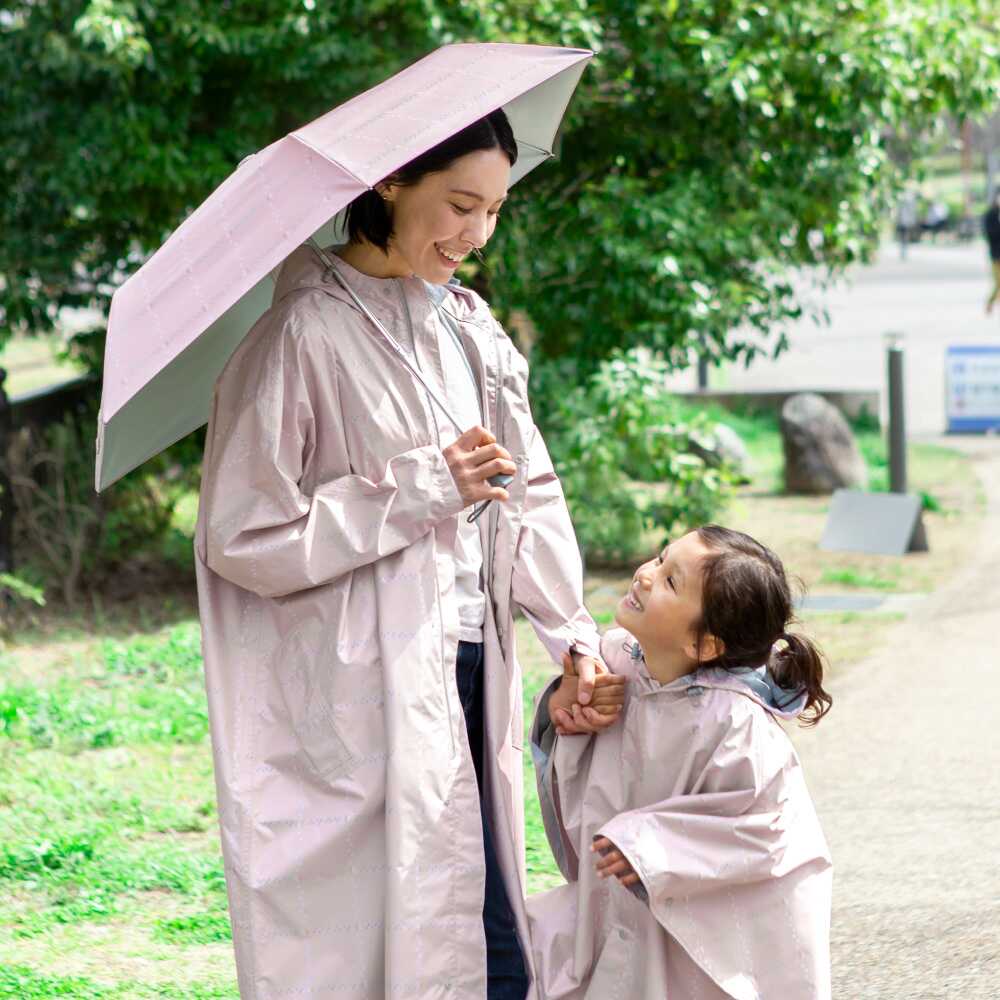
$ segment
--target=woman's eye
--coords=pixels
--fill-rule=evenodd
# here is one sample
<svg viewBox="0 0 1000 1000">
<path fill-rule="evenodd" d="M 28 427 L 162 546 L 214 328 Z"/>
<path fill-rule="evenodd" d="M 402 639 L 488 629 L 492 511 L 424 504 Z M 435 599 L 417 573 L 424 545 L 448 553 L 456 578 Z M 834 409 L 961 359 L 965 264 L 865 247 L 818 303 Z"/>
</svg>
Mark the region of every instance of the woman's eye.
<svg viewBox="0 0 1000 1000">
<path fill-rule="evenodd" d="M 668 575 L 667 580 L 667 581 L 670 586 L 672 590 L 676 591 L 676 588 L 673 581 L 673 577 Z"/>
<path fill-rule="evenodd" d="M 452 203 L 451 202 L 452 207 L 458 214 L 465 215 L 469 214 L 471 211 L 471 209 L 462 207 L 462 206 Z"/>
</svg>

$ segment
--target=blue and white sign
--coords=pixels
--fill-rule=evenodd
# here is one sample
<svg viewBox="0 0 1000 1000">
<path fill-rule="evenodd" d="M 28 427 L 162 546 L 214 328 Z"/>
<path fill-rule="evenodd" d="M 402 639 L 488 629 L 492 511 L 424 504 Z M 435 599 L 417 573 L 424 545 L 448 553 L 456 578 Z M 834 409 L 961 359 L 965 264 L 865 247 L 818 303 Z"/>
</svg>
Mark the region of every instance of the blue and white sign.
<svg viewBox="0 0 1000 1000">
<path fill-rule="evenodd" d="M 1000 430 L 1000 345 L 994 346 L 957 346 L 946 348 L 946 402 L 947 432 L 954 433 Z"/>
</svg>

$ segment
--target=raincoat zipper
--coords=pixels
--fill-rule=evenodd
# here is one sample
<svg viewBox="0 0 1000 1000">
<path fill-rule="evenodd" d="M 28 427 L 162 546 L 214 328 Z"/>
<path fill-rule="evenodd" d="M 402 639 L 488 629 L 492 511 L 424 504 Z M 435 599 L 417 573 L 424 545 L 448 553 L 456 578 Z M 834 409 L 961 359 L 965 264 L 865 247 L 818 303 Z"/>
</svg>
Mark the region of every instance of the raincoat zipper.
<svg viewBox="0 0 1000 1000">
<path fill-rule="evenodd" d="M 441 647 L 441 679 L 449 720 L 449 734 L 453 758 L 458 752 L 454 732 L 454 719 L 445 652 L 445 627 L 440 589 L 436 571 L 434 575 L 437 600 Z M 414 363 L 419 371 L 423 372 L 416 347 L 412 319 L 406 300 L 405 291 L 400 280 L 396 279 L 396 286 L 406 323 Z M 440 433 L 430 394 L 425 388 L 425 395 L 434 430 L 437 447 L 441 448 Z"/>
<path fill-rule="evenodd" d="M 505 639 L 503 629 L 497 617 L 495 596 L 493 590 L 494 583 L 493 570 L 495 554 L 496 536 L 498 531 L 499 511 L 498 503 L 494 502 L 489 512 L 488 521 L 488 556 L 490 603 L 501 651 L 506 659 Z M 503 447 L 502 421 L 503 413 L 503 366 L 502 355 L 495 328 L 492 332 L 494 350 L 497 361 L 497 395 L 495 436 L 499 445 Z"/>
</svg>

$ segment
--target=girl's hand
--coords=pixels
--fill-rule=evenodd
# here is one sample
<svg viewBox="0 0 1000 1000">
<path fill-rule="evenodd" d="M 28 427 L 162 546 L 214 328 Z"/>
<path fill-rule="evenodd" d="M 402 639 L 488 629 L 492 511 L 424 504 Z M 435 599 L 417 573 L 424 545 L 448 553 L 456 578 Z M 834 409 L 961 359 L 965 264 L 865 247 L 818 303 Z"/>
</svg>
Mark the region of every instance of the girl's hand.
<svg viewBox="0 0 1000 1000">
<path fill-rule="evenodd" d="M 550 718 L 555 721 L 554 711 L 559 711 L 563 713 L 570 712 L 573 704 L 577 701 L 578 685 L 578 678 L 576 674 L 572 659 L 569 653 L 564 653 L 562 658 L 563 666 L 563 673 L 558 687 L 549 697 L 549 708 Z"/>
<path fill-rule="evenodd" d="M 615 876 L 623 886 L 627 887 L 639 883 L 640 879 L 626 858 L 607 837 L 596 837 L 591 845 L 591 850 L 600 856 L 594 861 L 598 876 L 603 879 L 611 875 Z"/>
<path fill-rule="evenodd" d="M 563 656 L 563 674 L 559 686 L 549 697 L 549 714 L 558 735 L 569 735 L 598 733 L 612 725 L 618 719 L 623 705 L 626 679 L 603 670 L 595 676 L 593 693 L 589 704 L 583 707 L 578 700 L 580 680 L 576 672 L 577 662 L 566 652 Z"/>
</svg>

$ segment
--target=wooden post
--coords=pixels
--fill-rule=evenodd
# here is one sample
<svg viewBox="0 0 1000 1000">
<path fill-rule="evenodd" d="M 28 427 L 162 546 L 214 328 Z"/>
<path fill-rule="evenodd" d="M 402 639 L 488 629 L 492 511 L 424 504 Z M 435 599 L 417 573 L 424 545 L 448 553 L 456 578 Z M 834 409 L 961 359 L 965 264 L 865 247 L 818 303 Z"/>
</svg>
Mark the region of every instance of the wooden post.
<svg viewBox="0 0 1000 1000">
<path fill-rule="evenodd" d="M 888 448 L 890 483 L 890 492 L 900 494 L 907 493 L 907 466 L 903 368 L 903 350 L 900 340 L 902 335 L 890 334 L 887 355 L 887 376 L 889 415 L 888 426 Z"/>
<path fill-rule="evenodd" d="M 0 572 L 13 572 L 14 566 L 13 543 L 13 529 L 14 505 L 11 484 L 6 468 L 12 425 L 12 417 L 10 404 L 4 388 L 7 373 L 5 369 L 0 368 Z"/>
</svg>

